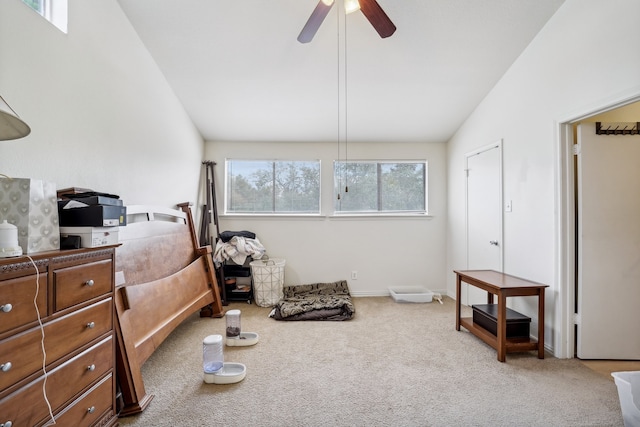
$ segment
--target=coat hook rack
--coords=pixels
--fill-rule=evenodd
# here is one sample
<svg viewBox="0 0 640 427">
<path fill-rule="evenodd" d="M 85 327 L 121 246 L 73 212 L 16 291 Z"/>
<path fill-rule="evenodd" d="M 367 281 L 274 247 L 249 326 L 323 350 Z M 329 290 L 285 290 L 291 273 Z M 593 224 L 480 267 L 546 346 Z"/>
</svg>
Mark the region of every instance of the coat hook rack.
<svg viewBox="0 0 640 427">
<path fill-rule="evenodd" d="M 596 135 L 640 135 L 640 122 L 596 122 Z"/>
</svg>

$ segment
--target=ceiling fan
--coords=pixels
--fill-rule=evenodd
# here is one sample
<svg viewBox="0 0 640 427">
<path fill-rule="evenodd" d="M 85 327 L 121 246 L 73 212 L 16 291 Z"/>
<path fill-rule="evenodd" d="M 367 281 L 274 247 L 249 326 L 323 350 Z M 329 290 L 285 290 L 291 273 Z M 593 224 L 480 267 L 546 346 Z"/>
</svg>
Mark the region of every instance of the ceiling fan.
<svg viewBox="0 0 640 427">
<path fill-rule="evenodd" d="M 345 10 L 349 13 L 360 9 L 364 15 L 381 37 L 384 38 L 391 36 L 395 31 L 396 27 L 381 7 L 376 0 L 345 0 Z M 335 0 L 320 0 L 302 30 L 297 39 L 301 43 L 308 43 L 312 40 L 320 26 L 334 4 Z"/>
</svg>

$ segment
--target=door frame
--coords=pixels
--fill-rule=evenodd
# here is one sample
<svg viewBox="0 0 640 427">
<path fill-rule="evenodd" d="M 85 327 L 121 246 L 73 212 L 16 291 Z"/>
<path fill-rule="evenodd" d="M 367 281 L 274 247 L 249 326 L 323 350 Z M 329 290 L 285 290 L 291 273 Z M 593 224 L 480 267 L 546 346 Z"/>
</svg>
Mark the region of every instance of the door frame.
<svg viewBox="0 0 640 427">
<path fill-rule="evenodd" d="M 590 117 L 636 102 L 640 101 L 640 87 L 636 87 L 623 94 L 602 100 L 580 111 L 568 114 L 556 121 L 556 131 L 557 135 L 555 171 L 556 192 L 555 247 L 556 256 L 555 267 L 555 281 L 558 285 L 558 302 L 555 306 L 554 316 L 556 320 L 554 326 L 559 333 L 555 335 L 554 344 L 554 355 L 559 358 L 574 358 L 575 350 L 575 311 L 576 297 L 575 288 L 577 260 L 576 255 L 577 238 L 575 212 L 576 207 L 575 198 L 575 187 L 576 183 L 573 148 L 575 135 L 573 129 L 575 124 Z"/>
<path fill-rule="evenodd" d="M 498 148 L 499 160 L 499 169 L 498 173 L 499 177 L 499 200 L 501 216 L 500 214 L 499 241 L 499 249 L 500 253 L 499 257 L 500 271 L 504 271 L 504 211 L 503 207 L 504 203 L 503 176 L 503 140 L 501 139 L 491 144 L 488 144 L 473 150 L 469 152 L 465 153 L 465 211 L 465 225 L 466 247 L 466 265 L 469 266 L 469 252 L 470 248 L 469 241 L 469 230 L 468 199 L 469 195 L 468 182 L 469 158 L 495 148 Z"/>
</svg>

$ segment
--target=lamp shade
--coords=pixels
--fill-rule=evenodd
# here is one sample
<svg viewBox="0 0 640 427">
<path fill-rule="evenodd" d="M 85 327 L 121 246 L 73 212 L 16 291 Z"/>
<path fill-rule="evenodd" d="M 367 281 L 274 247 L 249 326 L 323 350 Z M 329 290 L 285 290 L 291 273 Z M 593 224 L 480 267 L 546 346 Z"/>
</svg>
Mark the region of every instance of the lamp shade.
<svg viewBox="0 0 640 427">
<path fill-rule="evenodd" d="M 0 95 L 0 140 L 11 140 L 21 138 L 27 136 L 31 131 L 29 126 L 17 116 L 17 115 Z"/>
</svg>

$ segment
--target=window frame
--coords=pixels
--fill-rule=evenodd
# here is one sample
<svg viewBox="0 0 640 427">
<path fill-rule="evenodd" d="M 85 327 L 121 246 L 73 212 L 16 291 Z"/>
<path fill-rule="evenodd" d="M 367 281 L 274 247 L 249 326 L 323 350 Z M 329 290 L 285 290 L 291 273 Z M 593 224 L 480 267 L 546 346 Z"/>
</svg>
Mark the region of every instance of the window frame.
<svg viewBox="0 0 640 427">
<path fill-rule="evenodd" d="M 68 0 L 37 0 L 34 2 L 22 0 L 22 3 L 40 15 L 61 31 L 66 34 L 68 33 Z"/>
<path fill-rule="evenodd" d="M 293 216 L 316 217 L 322 215 L 322 161 L 319 159 L 265 159 L 253 158 L 249 159 L 225 158 L 224 179 L 224 216 L 250 216 L 254 217 L 261 216 L 275 216 L 279 217 L 288 216 Z M 230 181 L 231 178 L 229 165 L 234 162 L 252 162 L 271 163 L 274 170 L 274 181 L 275 179 L 275 167 L 276 163 L 312 163 L 316 164 L 318 173 L 317 180 L 318 184 L 317 191 L 318 196 L 317 205 L 317 211 L 276 211 L 278 210 L 268 211 L 230 211 L 231 184 Z M 277 196 L 275 191 L 272 191 L 270 197 L 273 202 L 272 206 L 275 209 Z M 275 190 L 275 180 L 272 189 Z"/>
<path fill-rule="evenodd" d="M 337 217 L 345 217 L 368 216 L 376 217 L 393 216 L 429 216 L 428 183 L 428 161 L 424 159 L 398 160 L 388 159 L 359 159 L 355 160 L 350 159 L 346 160 L 334 160 L 333 165 L 333 184 L 332 188 L 333 200 L 333 215 Z M 424 165 L 424 184 L 423 188 L 424 204 L 424 209 L 416 210 L 382 210 L 381 205 L 383 202 L 381 198 L 382 186 L 381 166 L 390 164 L 420 164 Z M 356 163 L 369 164 L 375 164 L 377 177 L 376 176 L 377 189 L 376 193 L 378 196 L 376 202 L 377 210 L 338 210 L 338 194 L 344 195 L 344 186 L 348 187 L 349 183 L 337 175 L 337 165 L 342 164 L 358 164 Z"/>
</svg>

